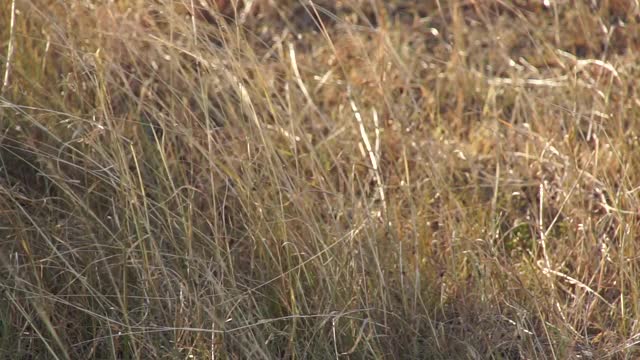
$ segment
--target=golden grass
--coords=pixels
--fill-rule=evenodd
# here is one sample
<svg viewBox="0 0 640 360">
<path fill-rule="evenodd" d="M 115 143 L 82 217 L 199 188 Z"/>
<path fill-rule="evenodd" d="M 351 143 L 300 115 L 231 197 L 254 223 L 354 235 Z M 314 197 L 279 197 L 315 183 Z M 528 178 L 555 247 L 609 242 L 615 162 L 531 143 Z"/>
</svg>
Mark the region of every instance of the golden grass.
<svg viewBox="0 0 640 360">
<path fill-rule="evenodd" d="M 0 117 L 0 357 L 70 359 L 97 358 L 247 359 L 268 358 L 567 359 L 634 358 L 640 355 L 640 289 L 638 266 L 640 155 L 638 151 L 640 12 L 636 1 L 466 1 L 357 1 L 349 2 L 247 1 L 218 14 L 210 1 L 99 1 L 17 0 L 0 3 L 0 44 L 3 48 Z"/>
</svg>

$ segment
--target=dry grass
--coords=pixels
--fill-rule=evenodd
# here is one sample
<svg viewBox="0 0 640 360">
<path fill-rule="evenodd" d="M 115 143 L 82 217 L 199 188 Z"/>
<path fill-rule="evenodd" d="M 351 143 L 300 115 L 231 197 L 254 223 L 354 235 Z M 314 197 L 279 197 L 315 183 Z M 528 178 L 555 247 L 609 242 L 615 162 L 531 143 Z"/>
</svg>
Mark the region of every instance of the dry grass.
<svg viewBox="0 0 640 360">
<path fill-rule="evenodd" d="M 19 359 L 149 358 L 220 359 L 296 358 L 537 359 L 630 359 L 640 356 L 640 288 L 638 268 L 640 157 L 639 145 L 640 11 L 637 1 L 518 1 L 352 1 L 346 2 L 246 1 L 234 9 L 232 0 L 219 12 L 199 1 L 102 1 L 18 0 L 0 2 L 0 44 L 3 50 L 0 125 L 0 357 Z"/>
</svg>

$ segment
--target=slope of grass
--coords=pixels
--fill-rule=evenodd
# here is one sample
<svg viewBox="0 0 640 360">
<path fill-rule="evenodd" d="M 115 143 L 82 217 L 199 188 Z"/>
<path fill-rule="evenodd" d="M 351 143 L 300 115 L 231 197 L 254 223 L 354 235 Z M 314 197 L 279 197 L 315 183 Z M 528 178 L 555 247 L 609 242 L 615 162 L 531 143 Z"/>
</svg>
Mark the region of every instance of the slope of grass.
<svg viewBox="0 0 640 360">
<path fill-rule="evenodd" d="M 378 1 L 324 2 L 280 1 L 228 2 L 217 12 L 214 1 L 96 1 L 18 0 L 0 2 L 1 88 L 0 113 L 0 357 L 22 359 L 136 358 L 245 359 L 405 358 L 410 359 L 631 359 L 640 355 L 638 256 L 640 160 L 638 83 L 639 79 L 640 11 L 635 1 L 465 1 Z"/>
</svg>

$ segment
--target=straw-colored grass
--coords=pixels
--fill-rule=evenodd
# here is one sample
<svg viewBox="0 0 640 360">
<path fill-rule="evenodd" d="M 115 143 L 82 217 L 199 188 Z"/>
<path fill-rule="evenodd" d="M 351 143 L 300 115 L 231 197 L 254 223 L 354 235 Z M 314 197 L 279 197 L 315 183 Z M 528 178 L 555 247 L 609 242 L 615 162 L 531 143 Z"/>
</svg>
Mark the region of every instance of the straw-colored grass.
<svg viewBox="0 0 640 360">
<path fill-rule="evenodd" d="M 360 0 L 356 1 L 172 1 L 8 0 L 0 2 L 0 295 L 0 358 L 13 359 L 356 359 L 631 359 L 640 356 L 639 194 L 640 190 L 640 64 L 640 7 L 637 1 L 457 1 Z"/>
</svg>

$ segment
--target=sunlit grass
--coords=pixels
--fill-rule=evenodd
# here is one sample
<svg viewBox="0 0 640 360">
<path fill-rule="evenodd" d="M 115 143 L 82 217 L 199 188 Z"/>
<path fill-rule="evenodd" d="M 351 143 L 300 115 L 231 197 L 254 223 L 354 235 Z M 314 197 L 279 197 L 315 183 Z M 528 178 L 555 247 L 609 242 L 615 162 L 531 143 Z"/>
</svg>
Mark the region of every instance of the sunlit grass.
<svg viewBox="0 0 640 360">
<path fill-rule="evenodd" d="M 638 78 L 639 10 L 633 1 L 586 2 L 424 1 L 359 1 L 347 2 L 249 1 L 217 10 L 198 1 L 112 2 L 33 0 L 0 3 L 1 86 L 0 109 L 0 358 L 152 358 L 241 359 L 270 358 L 567 359 L 638 357 L 640 300 L 637 251 L 640 171 Z"/>
</svg>

